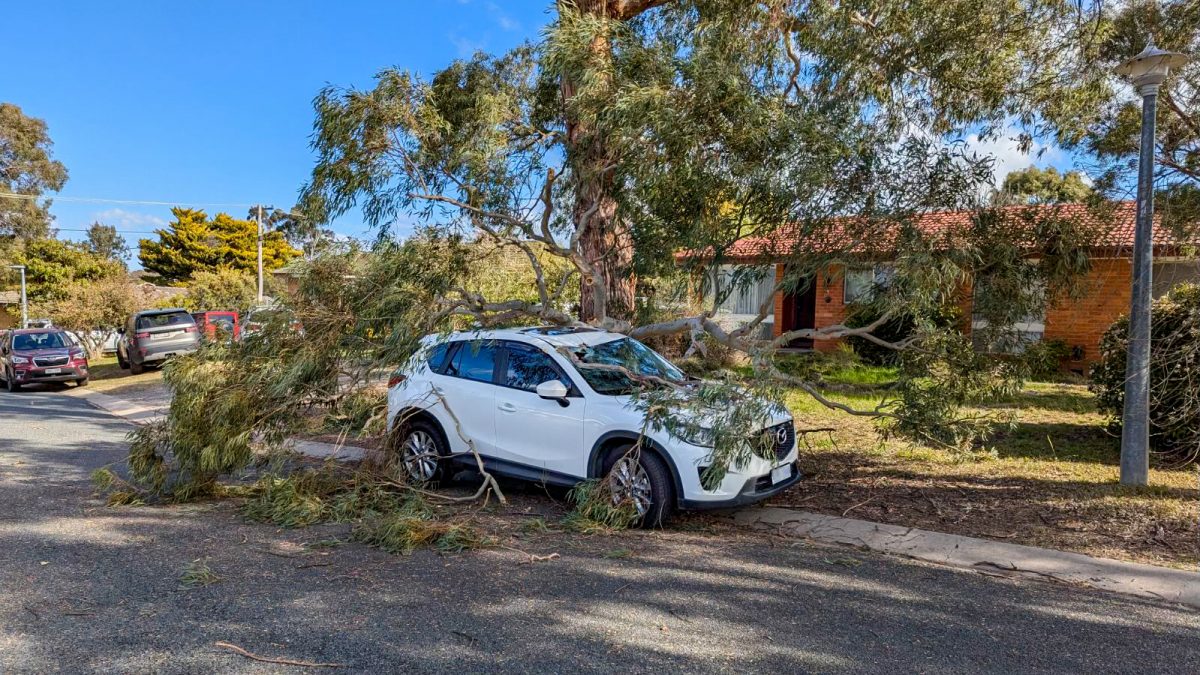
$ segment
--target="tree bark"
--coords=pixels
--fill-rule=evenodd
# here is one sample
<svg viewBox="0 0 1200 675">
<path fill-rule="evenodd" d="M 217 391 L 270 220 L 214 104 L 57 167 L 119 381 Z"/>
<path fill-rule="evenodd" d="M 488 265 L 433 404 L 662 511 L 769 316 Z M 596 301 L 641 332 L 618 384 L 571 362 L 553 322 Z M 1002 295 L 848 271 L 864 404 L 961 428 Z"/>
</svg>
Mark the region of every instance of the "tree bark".
<svg viewBox="0 0 1200 675">
<path fill-rule="evenodd" d="M 614 190 L 613 172 L 617 159 L 601 133 L 590 123 L 582 121 L 572 114 L 570 103 L 577 93 L 577 84 L 572 73 L 561 73 L 560 85 L 566 118 L 566 151 L 576 180 L 575 195 L 572 217 L 579 236 L 579 250 L 596 274 L 591 279 L 587 275 L 581 280 L 580 317 L 583 321 L 600 322 L 607 318 L 625 320 L 631 317 L 635 307 L 636 277 L 633 271 L 633 242 L 629 226 L 620 220 Z M 627 20 L 659 4 L 662 0 L 582 0 L 576 4 L 578 11 L 622 21 Z M 596 35 L 590 46 L 590 74 L 601 86 L 612 81 L 612 45 L 607 35 Z"/>
</svg>

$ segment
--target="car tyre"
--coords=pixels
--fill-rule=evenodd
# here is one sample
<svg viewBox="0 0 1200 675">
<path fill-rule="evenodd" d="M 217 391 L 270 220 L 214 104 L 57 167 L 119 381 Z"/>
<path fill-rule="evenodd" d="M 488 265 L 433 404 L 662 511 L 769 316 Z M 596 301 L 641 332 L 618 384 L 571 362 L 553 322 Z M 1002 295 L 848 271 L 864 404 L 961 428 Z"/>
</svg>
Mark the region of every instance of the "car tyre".
<svg viewBox="0 0 1200 675">
<path fill-rule="evenodd" d="M 630 454 L 635 445 L 629 444 L 612 449 L 603 466 L 603 477 L 607 480 L 615 502 L 633 500 L 640 516 L 634 524 L 644 528 L 662 527 L 670 518 L 674 511 L 674 485 L 670 471 L 662 459 L 653 452 L 645 450 Z"/>
<path fill-rule="evenodd" d="M 129 370 L 132 375 L 139 375 L 145 372 L 146 368 L 144 364 L 140 364 L 130 358 L 129 363 Z"/>
<path fill-rule="evenodd" d="M 20 391 L 21 385 L 15 381 L 15 376 L 11 370 L 6 372 L 6 387 L 8 392 L 13 393 Z"/>
<path fill-rule="evenodd" d="M 87 378 L 81 378 L 83 379 L 76 380 L 76 386 L 79 387 L 84 387 L 88 385 L 89 379 Z"/>
<path fill-rule="evenodd" d="M 400 475 L 409 482 L 419 484 L 438 483 L 446 477 L 449 451 L 440 431 L 434 424 L 424 420 L 418 420 L 399 425 L 393 434 L 390 454 Z"/>
<path fill-rule="evenodd" d="M 129 369 L 130 365 L 128 361 L 121 355 L 119 350 L 117 354 L 117 359 L 119 368 L 124 369 Z"/>
</svg>

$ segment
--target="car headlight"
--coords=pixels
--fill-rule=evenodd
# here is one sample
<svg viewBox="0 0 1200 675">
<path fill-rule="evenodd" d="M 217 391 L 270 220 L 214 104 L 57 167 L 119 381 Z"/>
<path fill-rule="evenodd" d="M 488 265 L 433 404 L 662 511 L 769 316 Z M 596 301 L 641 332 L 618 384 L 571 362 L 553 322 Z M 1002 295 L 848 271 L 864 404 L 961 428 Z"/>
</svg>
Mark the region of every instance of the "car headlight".
<svg viewBox="0 0 1200 675">
<path fill-rule="evenodd" d="M 700 447 L 711 448 L 715 446 L 715 441 L 712 429 L 698 426 L 690 427 L 685 426 L 674 430 L 674 435 L 688 444 Z"/>
<path fill-rule="evenodd" d="M 32 358 L 14 355 L 12 357 L 12 362 L 15 364 L 20 364 L 27 365 L 32 363 Z"/>
</svg>

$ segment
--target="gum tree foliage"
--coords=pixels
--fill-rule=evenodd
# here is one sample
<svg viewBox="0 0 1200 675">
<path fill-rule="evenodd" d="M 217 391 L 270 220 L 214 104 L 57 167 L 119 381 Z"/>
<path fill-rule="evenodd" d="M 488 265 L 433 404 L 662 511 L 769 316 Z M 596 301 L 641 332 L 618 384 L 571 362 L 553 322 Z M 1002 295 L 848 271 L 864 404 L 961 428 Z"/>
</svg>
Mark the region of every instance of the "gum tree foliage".
<svg viewBox="0 0 1200 675">
<path fill-rule="evenodd" d="M 935 210 L 979 208 L 992 163 L 952 141 L 966 130 L 1013 120 L 1035 126 L 1048 111 L 1065 114 L 1094 102 L 1095 91 L 1080 86 L 1061 96 L 1063 80 L 1091 82 L 1082 70 L 1094 31 L 1092 9 L 1066 0 L 851 2 L 623 1 L 556 3 L 557 16 L 537 43 L 453 63 L 426 79 L 395 69 L 382 71 L 370 91 L 327 88 L 315 98 L 317 163 L 301 197 L 301 210 L 321 223 L 357 207 L 380 233 L 381 245 L 363 256 L 317 256 L 302 284 L 335 277 L 337 264 L 363 268 L 315 303 L 302 291 L 287 308 L 306 327 L 303 341 L 283 328 L 258 345 L 270 345 L 270 367 L 255 359 L 255 341 L 182 359 L 166 373 L 179 395 L 164 427 L 140 431 L 133 468 L 143 477 L 167 479 L 165 453 L 172 452 L 188 483 L 212 490 L 216 476 L 247 461 L 252 433 L 278 438 L 297 407 L 337 398 L 335 371 L 354 363 L 356 372 L 406 362 L 420 335 L 457 325 L 588 324 L 646 339 L 677 337 L 745 354 L 754 375 L 696 384 L 649 376 L 610 363 L 648 414 L 646 424 L 713 443 L 713 481 L 729 466 L 765 449 L 743 441 L 778 407 L 784 388 L 802 388 L 827 406 L 882 420 L 887 431 L 960 446 L 977 440 L 978 427 L 957 413 L 961 402 L 1015 386 L 1020 364 L 975 353 L 965 336 L 933 320 L 972 283 L 980 310 L 997 333 L 1047 300 L 1073 292 L 1087 267 L 1086 235 L 1076 223 L 1030 213 L 1015 219 L 985 208 L 960 231 L 919 229 L 916 216 Z M 799 291 L 830 266 L 885 258 L 895 260 L 895 282 L 878 294 L 879 319 L 859 328 L 828 324 L 763 339 L 759 328 L 773 309 L 768 302 L 748 325 L 729 331 L 713 319 L 725 287 L 697 312 L 663 294 L 639 293 L 637 279 L 676 277 L 707 279 L 737 240 L 752 236 L 763 242 L 761 252 L 784 265 L 777 292 Z M 780 370 L 775 354 L 795 338 L 828 339 L 857 335 L 901 354 L 903 381 L 880 407 L 862 411 L 825 398 L 812 380 Z M 521 252 L 530 270 L 531 292 L 494 297 L 464 281 L 483 273 L 466 251 L 481 244 Z M 915 332 L 897 343 L 879 339 L 872 331 L 900 312 L 912 317 Z M 420 235 L 402 244 L 389 243 L 392 226 L 415 217 L 424 225 Z M 738 272 L 729 286 L 758 282 L 751 267 Z M 204 368 L 220 368 L 219 386 L 199 377 Z"/>
<path fill-rule="evenodd" d="M 157 275 L 168 283 L 183 282 L 199 271 L 214 271 L 225 268 L 255 273 L 257 268 L 257 224 L 251 220 L 238 220 L 222 212 L 210 219 L 203 210 L 176 207 L 171 210 L 175 218 L 166 228 L 157 230 L 158 240 L 142 239 L 139 243 L 139 259 L 145 270 Z M 281 233 L 272 231 L 264 234 L 263 253 L 263 264 L 266 271 L 279 268 L 300 254 L 285 241 Z"/>
<path fill-rule="evenodd" d="M 1193 240 L 1200 235 L 1200 119 L 1200 61 L 1194 57 L 1200 54 L 1200 4 L 1190 0 L 1135 0 L 1131 2 L 1108 2 L 1098 24 L 1098 47 L 1091 55 L 1093 71 L 1105 75 L 1096 107 L 1081 109 L 1076 116 L 1051 113 L 1046 116 L 1060 143 L 1092 155 L 1096 165 L 1090 169 L 1099 190 L 1114 197 L 1132 198 L 1135 188 L 1141 124 L 1141 99 L 1130 85 L 1111 73 L 1113 67 L 1142 51 L 1151 37 L 1159 48 L 1191 54 L 1194 58 L 1169 78 L 1160 89 L 1157 110 L 1155 185 L 1158 192 L 1156 210 L 1177 234 Z"/>
<path fill-rule="evenodd" d="M 0 237 L 23 239 L 43 238 L 49 236 L 52 218 L 49 213 L 50 200 L 42 198 L 44 193 L 60 191 L 67 180 L 67 171 L 64 165 L 52 157 L 52 143 L 44 120 L 27 116 L 18 105 L 0 102 L 0 192 L 19 195 L 26 198 L 0 197 Z"/>
<path fill-rule="evenodd" d="M 417 350 L 417 341 L 445 319 L 428 311 L 464 272 L 465 256 L 456 242 L 415 238 L 401 244 L 382 242 L 367 255 L 356 249 L 323 252 L 303 266 L 296 291 L 288 294 L 281 311 L 265 322 L 263 332 L 240 342 L 209 341 L 198 351 L 167 364 L 163 377 L 175 393 L 164 421 L 140 428 L 132 436 L 130 464 L 133 479 L 143 487 L 182 500 L 218 493 L 218 477 L 245 467 L 253 458 L 256 444 L 276 449 L 291 435 L 304 428 L 307 414 L 337 406 L 346 392 L 355 390 L 380 363 L 401 363 Z"/>
</svg>

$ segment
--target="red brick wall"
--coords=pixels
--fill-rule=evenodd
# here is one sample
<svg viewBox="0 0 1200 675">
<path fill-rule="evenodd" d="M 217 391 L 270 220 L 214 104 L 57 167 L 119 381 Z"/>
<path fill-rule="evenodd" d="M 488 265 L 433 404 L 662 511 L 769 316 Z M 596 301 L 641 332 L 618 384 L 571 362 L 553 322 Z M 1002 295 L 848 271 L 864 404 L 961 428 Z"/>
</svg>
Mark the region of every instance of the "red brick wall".
<svg viewBox="0 0 1200 675">
<path fill-rule="evenodd" d="M 818 276 L 816 283 L 815 325 L 818 329 L 842 323 L 845 319 L 846 311 L 843 294 L 843 279 L 840 266 L 834 266 Z M 783 311 L 783 293 L 777 293 L 775 297 L 775 312 L 774 333 L 777 337 L 782 333 Z M 817 340 L 814 345 L 818 351 L 833 351 L 840 340 Z M 784 265 L 776 265 L 776 284 L 783 279 Z"/>
<path fill-rule="evenodd" d="M 1086 368 L 1099 359 L 1099 345 L 1102 334 L 1120 315 L 1128 312 L 1131 296 L 1132 265 L 1130 259 L 1094 259 L 1088 281 L 1087 295 L 1077 299 L 1065 299 L 1046 311 L 1044 340 L 1062 339 L 1069 347 L 1081 346 L 1084 351 L 1082 360 L 1064 364 L 1069 368 Z"/>
<path fill-rule="evenodd" d="M 1089 275 L 1087 292 L 1082 298 L 1065 300 L 1046 311 L 1044 340 L 1062 339 L 1069 347 L 1081 346 L 1084 352 L 1082 360 L 1064 364 L 1069 368 L 1086 369 L 1099 358 L 1099 345 L 1102 334 L 1122 314 L 1128 311 L 1130 299 L 1131 261 L 1127 259 L 1093 259 L 1093 272 Z M 817 279 L 816 326 L 821 328 L 842 323 L 847 315 L 844 300 L 842 271 L 840 266 L 832 266 Z M 959 303 L 963 313 L 963 329 L 970 331 L 971 303 L 971 285 L 966 283 Z M 776 294 L 774 334 L 779 335 L 782 329 L 783 301 L 782 294 Z M 818 351 L 833 351 L 840 340 L 820 340 L 814 344 Z M 783 265 L 776 265 L 776 281 L 783 278 Z"/>
</svg>

